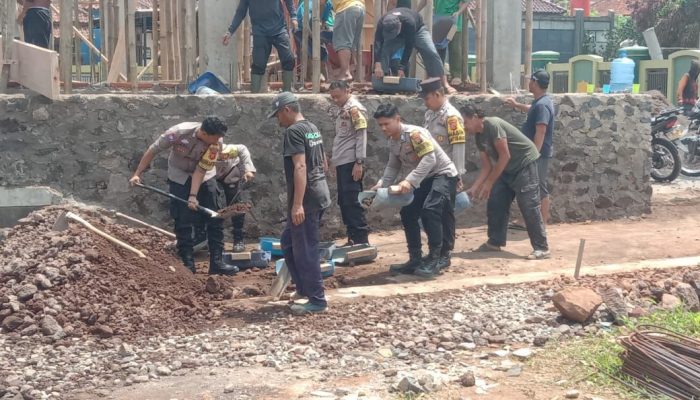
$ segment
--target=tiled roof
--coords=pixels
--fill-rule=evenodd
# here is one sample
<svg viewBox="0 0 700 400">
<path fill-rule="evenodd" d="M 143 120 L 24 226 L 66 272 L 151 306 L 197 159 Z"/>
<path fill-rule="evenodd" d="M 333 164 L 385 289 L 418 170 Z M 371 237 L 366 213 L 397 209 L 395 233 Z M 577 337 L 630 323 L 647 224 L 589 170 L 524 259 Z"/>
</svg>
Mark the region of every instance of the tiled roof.
<svg viewBox="0 0 700 400">
<path fill-rule="evenodd" d="M 630 15 L 631 12 L 627 5 L 627 0 L 593 0 L 591 3 L 591 10 L 597 12 L 599 16 L 607 16 L 610 9 L 618 15 Z"/>
<path fill-rule="evenodd" d="M 552 2 L 545 0 L 533 0 L 533 12 L 536 14 L 541 14 L 560 15 L 565 14 L 567 10 Z M 477 6 L 477 1 L 472 0 L 468 7 L 471 9 L 475 9 Z M 521 0 L 521 7 L 524 13 L 526 8 L 526 0 Z"/>
</svg>

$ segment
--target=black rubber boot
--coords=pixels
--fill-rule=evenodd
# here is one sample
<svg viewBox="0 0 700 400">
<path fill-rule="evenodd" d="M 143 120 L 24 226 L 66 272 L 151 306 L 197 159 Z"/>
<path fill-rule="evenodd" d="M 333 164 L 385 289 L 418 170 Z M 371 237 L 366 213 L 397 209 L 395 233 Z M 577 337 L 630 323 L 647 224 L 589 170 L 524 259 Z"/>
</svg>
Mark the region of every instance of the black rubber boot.
<svg viewBox="0 0 700 400">
<path fill-rule="evenodd" d="M 400 264 L 394 264 L 390 266 L 390 272 L 393 274 L 413 274 L 420 265 L 422 258 L 422 253 L 411 253 L 407 262 Z"/>
<path fill-rule="evenodd" d="M 181 258 L 185 267 L 193 273 L 193 274 L 196 273 L 194 257 L 191 255 L 188 256 L 182 256 Z"/>
<path fill-rule="evenodd" d="M 211 252 L 210 257 L 210 261 L 208 275 L 234 275 L 239 272 L 239 268 L 235 265 L 225 264 L 221 253 Z"/>
<path fill-rule="evenodd" d="M 451 251 L 450 253 L 449 251 L 439 256 L 438 260 L 438 264 L 437 264 L 440 271 L 444 270 L 450 267 L 451 263 Z"/>
<path fill-rule="evenodd" d="M 439 259 L 440 259 L 439 255 L 431 251 L 428 257 L 421 262 L 419 267 L 415 270 L 414 275 L 425 278 L 432 278 L 439 273 L 440 269 L 438 265 Z"/>
</svg>

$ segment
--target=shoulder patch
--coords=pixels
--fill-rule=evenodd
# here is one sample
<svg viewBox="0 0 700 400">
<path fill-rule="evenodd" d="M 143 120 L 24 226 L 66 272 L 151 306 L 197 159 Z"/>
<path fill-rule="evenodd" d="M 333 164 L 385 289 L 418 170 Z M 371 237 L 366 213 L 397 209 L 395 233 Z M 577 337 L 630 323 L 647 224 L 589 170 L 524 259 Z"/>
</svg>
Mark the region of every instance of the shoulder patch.
<svg viewBox="0 0 700 400">
<path fill-rule="evenodd" d="M 213 169 L 218 158 L 219 152 L 219 146 L 215 144 L 216 145 L 210 145 L 209 147 L 200 160 L 198 164 L 199 167 L 206 171 L 209 171 Z"/>
<path fill-rule="evenodd" d="M 351 120 L 353 124 L 353 128 L 356 130 L 367 129 L 367 121 L 366 119 L 358 107 L 355 106 L 350 109 L 350 114 Z"/>
<path fill-rule="evenodd" d="M 227 160 L 234 159 L 239 156 L 239 152 L 237 146 L 233 145 L 224 145 L 223 149 L 220 154 L 219 159 L 222 160 Z"/>
<path fill-rule="evenodd" d="M 450 144 L 458 144 L 465 143 L 465 130 L 462 122 L 459 117 L 455 116 L 449 116 L 446 123 L 449 140 Z"/>
<path fill-rule="evenodd" d="M 434 149 L 432 141 L 428 139 L 423 137 L 422 133 L 418 129 L 410 133 L 410 137 L 411 141 L 414 151 L 418 157 L 422 157 L 434 151 Z"/>
</svg>

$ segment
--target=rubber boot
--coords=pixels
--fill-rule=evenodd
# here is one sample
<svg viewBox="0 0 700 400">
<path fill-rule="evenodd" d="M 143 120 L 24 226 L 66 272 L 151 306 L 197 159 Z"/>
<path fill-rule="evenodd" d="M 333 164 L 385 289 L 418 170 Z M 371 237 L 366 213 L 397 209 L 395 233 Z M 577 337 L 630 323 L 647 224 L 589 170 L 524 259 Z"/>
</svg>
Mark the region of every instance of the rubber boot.
<svg viewBox="0 0 700 400">
<path fill-rule="evenodd" d="M 181 257 L 183 264 L 186 268 L 194 274 L 195 272 L 196 274 L 195 263 L 194 258 L 192 254 L 182 254 Z"/>
<path fill-rule="evenodd" d="M 254 93 L 261 93 L 262 81 L 263 81 L 264 75 L 260 75 L 252 74 L 251 77 L 251 92 Z"/>
<path fill-rule="evenodd" d="M 420 265 L 422 258 L 422 252 L 417 252 L 409 254 L 409 259 L 407 262 L 400 264 L 394 264 L 390 266 L 390 272 L 393 274 L 413 274 Z"/>
<path fill-rule="evenodd" d="M 448 252 L 441 254 L 438 260 L 438 267 L 440 271 L 447 269 L 451 264 L 451 252 L 448 251 Z"/>
<path fill-rule="evenodd" d="M 283 71 L 282 74 L 282 90 L 287 92 L 291 92 L 294 80 L 294 71 Z"/>
<path fill-rule="evenodd" d="M 235 265 L 225 264 L 223 261 L 222 253 L 220 251 L 219 253 L 211 252 L 210 255 L 210 262 L 208 274 L 211 275 L 234 275 L 239 272 L 239 268 Z"/>
<path fill-rule="evenodd" d="M 438 266 L 439 256 L 439 252 L 431 251 L 427 258 L 423 259 L 419 267 L 415 270 L 414 275 L 425 278 L 432 278 L 439 273 L 440 269 Z"/>
</svg>

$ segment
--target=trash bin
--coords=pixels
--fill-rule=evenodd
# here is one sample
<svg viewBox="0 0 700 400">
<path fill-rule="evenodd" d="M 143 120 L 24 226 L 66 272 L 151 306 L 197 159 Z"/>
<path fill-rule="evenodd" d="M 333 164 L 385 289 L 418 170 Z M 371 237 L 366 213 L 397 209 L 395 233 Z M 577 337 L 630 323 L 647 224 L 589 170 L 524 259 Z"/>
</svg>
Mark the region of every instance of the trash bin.
<svg viewBox="0 0 700 400">
<path fill-rule="evenodd" d="M 535 71 L 539 69 L 546 69 L 546 66 L 550 63 L 555 63 L 559 61 L 560 57 L 560 53 L 553 51 L 540 51 L 532 53 L 532 71 Z"/>
</svg>

